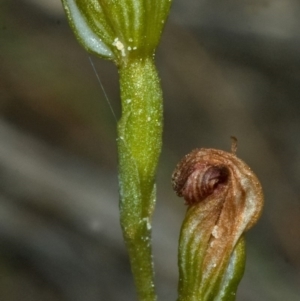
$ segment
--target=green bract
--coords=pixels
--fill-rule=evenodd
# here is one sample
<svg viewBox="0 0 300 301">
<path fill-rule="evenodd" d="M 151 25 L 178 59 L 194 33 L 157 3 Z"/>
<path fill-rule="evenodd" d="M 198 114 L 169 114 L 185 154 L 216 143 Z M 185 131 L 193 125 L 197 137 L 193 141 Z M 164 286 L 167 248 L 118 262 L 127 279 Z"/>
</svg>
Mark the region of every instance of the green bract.
<svg viewBox="0 0 300 301">
<path fill-rule="evenodd" d="M 171 0 L 62 0 L 64 8 L 71 26 L 81 44 L 89 51 L 103 58 L 114 60 L 119 65 L 131 58 L 138 57 L 143 57 L 153 54 L 159 42 L 160 36 L 170 8 Z"/>
</svg>

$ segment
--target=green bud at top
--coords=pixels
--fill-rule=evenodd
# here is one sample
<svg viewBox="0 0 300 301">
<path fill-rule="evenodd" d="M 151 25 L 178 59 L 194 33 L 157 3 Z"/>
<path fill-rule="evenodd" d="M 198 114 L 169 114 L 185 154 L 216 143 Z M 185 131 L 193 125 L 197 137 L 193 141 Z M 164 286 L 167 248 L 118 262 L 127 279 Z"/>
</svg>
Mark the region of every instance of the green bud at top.
<svg viewBox="0 0 300 301">
<path fill-rule="evenodd" d="M 153 55 L 158 43 L 170 8 L 171 0 L 62 0 L 64 8 L 71 26 L 79 42 L 89 51 L 103 58 L 113 60 L 119 65 L 127 62 L 131 58 Z"/>
</svg>

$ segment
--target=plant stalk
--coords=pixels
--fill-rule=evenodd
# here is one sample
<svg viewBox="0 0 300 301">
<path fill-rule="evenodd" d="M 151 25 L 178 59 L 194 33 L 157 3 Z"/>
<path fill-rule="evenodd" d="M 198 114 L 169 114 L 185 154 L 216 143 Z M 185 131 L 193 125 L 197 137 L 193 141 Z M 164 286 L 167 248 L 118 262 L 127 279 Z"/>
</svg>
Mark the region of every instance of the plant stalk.
<svg viewBox="0 0 300 301">
<path fill-rule="evenodd" d="M 154 285 L 154 274 L 151 245 L 151 221 L 155 203 L 155 174 L 162 143 L 162 93 L 156 68 L 152 57 L 142 58 L 135 57 L 129 60 L 126 64 L 119 67 L 122 108 L 122 116 L 118 124 L 119 179 L 120 195 L 120 218 L 124 238 L 128 251 L 132 270 L 139 300 L 144 301 L 152 301 L 157 300 Z"/>
</svg>

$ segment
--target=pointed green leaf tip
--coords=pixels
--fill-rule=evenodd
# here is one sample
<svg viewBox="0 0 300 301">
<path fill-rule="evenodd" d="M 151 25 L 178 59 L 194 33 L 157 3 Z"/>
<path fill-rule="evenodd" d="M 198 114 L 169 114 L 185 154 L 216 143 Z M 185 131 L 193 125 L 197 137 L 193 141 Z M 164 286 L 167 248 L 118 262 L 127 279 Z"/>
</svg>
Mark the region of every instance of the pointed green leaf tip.
<svg viewBox="0 0 300 301">
<path fill-rule="evenodd" d="M 103 58 L 113 60 L 118 64 L 126 63 L 131 57 L 144 57 L 153 54 L 158 44 L 170 8 L 171 0 L 61 0 L 70 24 L 79 42 L 89 51 Z"/>
</svg>

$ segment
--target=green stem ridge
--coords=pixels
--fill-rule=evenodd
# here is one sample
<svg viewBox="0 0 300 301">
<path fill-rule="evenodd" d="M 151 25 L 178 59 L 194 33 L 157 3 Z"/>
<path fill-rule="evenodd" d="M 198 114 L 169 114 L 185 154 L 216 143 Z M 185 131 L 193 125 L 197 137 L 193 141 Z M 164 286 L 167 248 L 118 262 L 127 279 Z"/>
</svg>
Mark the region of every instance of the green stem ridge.
<svg viewBox="0 0 300 301">
<path fill-rule="evenodd" d="M 127 246 L 134 278 L 138 293 L 139 299 L 144 301 L 156 300 L 153 280 L 154 276 L 151 246 L 151 221 L 155 203 L 155 173 L 161 148 L 162 140 L 162 95 L 159 78 L 152 57 L 132 59 L 127 65 L 121 65 L 119 69 L 122 106 L 122 116 L 118 124 L 119 177 L 120 193 L 120 207 L 121 223 L 124 239 Z"/>
</svg>

